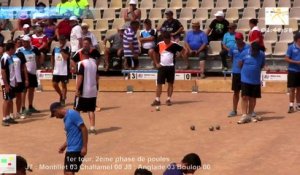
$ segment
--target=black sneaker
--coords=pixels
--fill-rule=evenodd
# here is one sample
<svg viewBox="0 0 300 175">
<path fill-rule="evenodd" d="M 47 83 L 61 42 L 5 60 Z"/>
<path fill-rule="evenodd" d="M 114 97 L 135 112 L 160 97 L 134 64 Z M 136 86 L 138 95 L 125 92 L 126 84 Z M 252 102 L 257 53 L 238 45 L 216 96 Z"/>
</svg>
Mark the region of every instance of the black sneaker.
<svg viewBox="0 0 300 175">
<path fill-rule="evenodd" d="M 167 106 L 171 106 L 172 104 L 171 100 L 167 100 L 166 103 Z"/>
<path fill-rule="evenodd" d="M 155 99 L 151 105 L 152 106 L 160 106 L 161 104 L 161 102 L 156 100 Z"/>
<path fill-rule="evenodd" d="M 6 120 L 2 120 L 2 126 L 6 127 L 11 125 L 9 123 L 7 120 Z"/>
<path fill-rule="evenodd" d="M 294 107 L 290 106 L 288 112 L 288 113 L 292 113 L 295 112 Z"/>
<path fill-rule="evenodd" d="M 27 110 L 31 113 L 39 113 L 41 112 L 33 107 L 32 107 Z"/>
<path fill-rule="evenodd" d="M 10 118 L 6 120 L 8 121 L 7 122 L 10 124 L 18 124 L 18 122 L 11 118 Z"/>
</svg>

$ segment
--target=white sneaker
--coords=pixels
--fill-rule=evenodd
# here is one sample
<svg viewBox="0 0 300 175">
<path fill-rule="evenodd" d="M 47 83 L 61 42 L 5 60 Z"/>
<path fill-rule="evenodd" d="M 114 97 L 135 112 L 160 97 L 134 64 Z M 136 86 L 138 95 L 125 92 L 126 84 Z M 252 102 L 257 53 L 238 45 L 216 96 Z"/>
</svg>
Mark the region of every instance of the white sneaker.
<svg viewBox="0 0 300 175">
<path fill-rule="evenodd" d="M 252 121 L 251 117 L 247 115 L 242 115 L 241 119 L 236 123 L 241 124 L 243 124 L 248 123 Z"/>
<path fill-rule="evenodd" d="M 255 122 L 254 123 L 258 121 L 256 118 L 257 117 L 251 117 L 251 122 Z"/>
</svg>

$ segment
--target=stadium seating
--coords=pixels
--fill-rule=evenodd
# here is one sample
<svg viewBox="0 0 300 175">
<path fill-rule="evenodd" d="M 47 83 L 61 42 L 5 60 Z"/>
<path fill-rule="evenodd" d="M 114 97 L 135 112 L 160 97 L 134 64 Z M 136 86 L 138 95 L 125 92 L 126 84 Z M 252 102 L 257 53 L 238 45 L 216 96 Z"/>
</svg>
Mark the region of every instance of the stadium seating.
<svg viewBox="0 0 300 175">
<path fill-rule="evenodd" d="M 288 43 L 286 42 L 277 42 L 275 45 L 274 51 L 272 55 L 277 57 L 278 55 L 278 57 L 281 56 L 281 57 L 285 56 L 288 45 Z"/>
<path fill-rule="evenodd" d="M 260 4 L 261 3 L 260 0 L 248 0 L 247 7 L 248 8 L 252 8 L 259 9 L 261 7 Z"/>
<path fill-rule="evenodd" d="M 214 8 L 214 1 L 210 0 L 202 0 L 201 7 L 201 8 L 212 9 Z"/>
<path fill-rule="evenodd" d="M 245 5 L 244 6 L 244 1 L 242 0 L 232 0 L 231 3 L 230 7 L 232 8 L 243 9 Z"/>
<path fill-rule="evenodd" d="M 245 8 L 243 12 L 242 19 L 249 19 L 256 18 L 256 15 L 255 8 Z"/>
<path fill-rule="evenodd" d="M 97 9 L 107 9 L 108 7 L 108 1 L 102 0 L 98 0 L 97 2 L 96 0 L 95 7 Z"/>
<path fill-rule="evenodd" d="M 183 7 L 182 0 L 171 0 L 169 7 L 169 8 L 174 9 L 181 9 Z"/>
<path fill-rule="evenodd" d="M 140 6 L 141 9 L 152 9 L 153 7 L 153 1 L 151 0 L 142 0 Z"/>
<path fill-rule="evenodd" d="M 187 0 L 186 4 L 186 8 L 198 9 L 199 7 L 199 0 Z"/>
</svg>

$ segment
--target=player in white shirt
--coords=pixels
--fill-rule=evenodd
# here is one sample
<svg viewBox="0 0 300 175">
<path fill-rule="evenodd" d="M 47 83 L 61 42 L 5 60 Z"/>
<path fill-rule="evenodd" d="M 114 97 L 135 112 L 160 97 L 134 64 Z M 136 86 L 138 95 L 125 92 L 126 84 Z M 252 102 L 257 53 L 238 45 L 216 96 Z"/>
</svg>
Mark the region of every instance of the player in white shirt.
<svg viewBox="0 0 300 175">
<path fill-rule="evenodd" d="M 37 67 L 37 63 L 41 55 L 39 50 L 35 47 L 31 45 L 31 39 L 29 36 L 25 35 L 22 39 L 22 41 L 23 47 L 19 48 L 17 52 L 22 52 L 24 55 L 26 59 L 26 65 L 28 76 L 29 83 L 27 88 L 23 94 L 22 101 L 22 113 L 25 113 L 25 115 L 32 113 L 37 113 L 41 112 L 37 110 L 33 107 L 33 104 L 35 88 L 38 87 L 37 74 L 36 76 Z M 26 97 L 28 91 L 28 104 L 29 102 L 28 110 L 26 110 L 25 105 Z"/>
<path fill-rule="evenodd" d="M 70 71 L 69 67 L 70 63 L 70 50 L 68 46 L 66 45 L 67 41 L 65 36 L 61 35 L 59 39 L 60 46 L 53 49 L 51 58 L 51 62 L 53 69 L 53 80 L 52 78 L 53 86 L 54 88 L 59 95 L 60 97 L 60 103 L 65 106 L 65 102 L 67 93 L 67 85 L 69 78 L 68 76 Z M 59 84 L 61 81 L 62 89 L 60 89 Z"/>
<path fill-rule="evenodd" d="M 75 16 L 71 16 L 70 19 L 70 25 L 74 28 L 72 28 L 70 36 L 71 52 L 71 56 L 73 56 L 81 47 L 82 49 L 82 38 L 83 40 L 82 34 L 82 30 L 80 24 L 79 26 L 78 18 Z"/>
<path fill-rule="evenodd" d="M 91 133 L 96 134 L 95 125 L 95 111 L 97 98 L 98 88 L 98 80 L 97 67 L 96 60 L 89 57 L 90 53 L 88 49 L 83 49 L 82 52 L 83 60 L 78 63 L 77 77 L 76 82 L 76 95 L 75 99 L 74 108 L 78 111 L 88 112 L 89 117 L 90 121 L 90 126 L 89 133 Z"/>
</svg>

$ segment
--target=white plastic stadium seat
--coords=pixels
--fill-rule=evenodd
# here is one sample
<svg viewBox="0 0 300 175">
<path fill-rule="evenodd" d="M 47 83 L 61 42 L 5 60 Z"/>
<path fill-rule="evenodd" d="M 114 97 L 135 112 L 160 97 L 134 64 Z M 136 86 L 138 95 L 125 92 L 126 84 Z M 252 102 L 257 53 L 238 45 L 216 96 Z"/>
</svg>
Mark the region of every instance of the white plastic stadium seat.
<svg viewBox="0 0 300 175">
<path fill-rule="evenodd" d="M 229 7 L 233 8 L 242 9 L 244 8 L 244 0 L 232 0 L 231 2 L 231 6 Z"/>
<path fill-rule="evenodd" d="M 267 43 L 271 43 L 272 44 L 277 42 L 277 37 L 278 39 L 277 34 L 277 32 L 272 32 L 274 31 L 270 32 L 265 32 L 264 37 L 264 42 Z"/>
<path fill-rule="evenodd" d="M 187 0 L 186 4 L 186 8 L 198 9 L 199 7 L 199 0 Z"/>
<path fill-rule="evenodd" d="M 261 7 L 260 4 L 260 0 L 248 0 L 247 7 L 248 8 L 252 8 L 259 9 Z"/>
<path fill-rule="evenodd" d="M 212 0 L 202 0 L 201 5 L 200 3 L 201 8 L 212 9 L 214 8 L 214 1 Z"/>
<path fill-rule="evenodd" d="M 217 0 L 216 4 L 216 8 L 228 9 L 229 7 L 229 1 L 227 0 Z"/>
<path fill-rule="evenodd" d="M 152 9 L 153 7 L 153 1 L 151 0 L 142 0 L 140 5 L 140 9 Z"/>
<path fill-rule="evenodd" d="M 218 56 L 220 54 L 221 48 L 221 41 L 210 41 L 209 45 L 208 54 L 210 56 Z"/>
<path fill-rule="evenodd" d="M 288 43 L 286 42 L 277 42 L 275 45 L 274 51 L 272 55 L 275 56 L 285 56 L 287 48 L 288 48 Z"/>
<path fill-rule="evenodd" d="M 169 8 L 176 9 L 181 9 L 183 7 L 182 0 L 171 0 Z"/>
<path fill-rule="evenodd" d="M 189 8 L 184 8 L 182 9 L 181 10 L 180 15 L 180 19 L 184 19 L 189 20 L 193 19 L 193 9 Z"/>
</svg>

